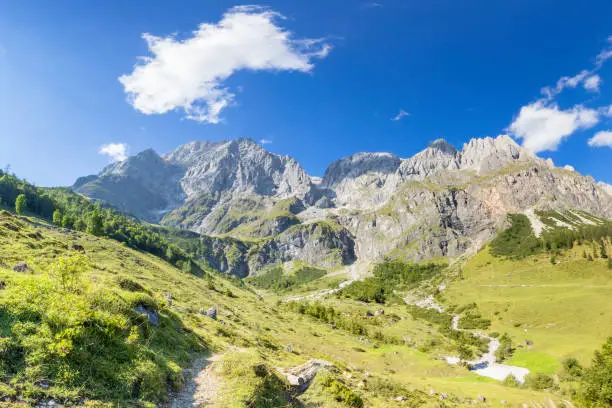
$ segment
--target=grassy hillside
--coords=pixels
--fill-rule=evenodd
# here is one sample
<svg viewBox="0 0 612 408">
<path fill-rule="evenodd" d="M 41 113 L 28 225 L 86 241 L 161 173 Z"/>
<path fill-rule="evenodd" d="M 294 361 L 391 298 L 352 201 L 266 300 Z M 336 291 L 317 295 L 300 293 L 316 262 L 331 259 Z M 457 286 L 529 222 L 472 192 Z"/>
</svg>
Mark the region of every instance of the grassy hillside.
<svg viewBox="0 0 612 408">
<path fill-rule="evenodd" d="M 475 375 L 462 368 L 447 365 L 439 356 L 457 347 L 423 319 L 414 319 L 403 304 L 386 305 L 384 316 L 366 317 L 366 311 L 375 311 L 370 304 L 332 297 L 320 300 L 339 314 L 365 328 L 362 334 L 295 310 L 272 293 L 262 298 L 236 280 L 228 279 L 213 272 L 198 276 L 183 272 L 157 257 L 131 249 L 113 240 L 79 232 L 69 232 L 37 220 L 1 213 L 0 221 L 1 268 L 0 310 L 1 364 L 0 397 L 19 407 L 50 399 L 69 405 L 160 406 L 189 379 L 183 372 L 197 356 L 218 355 L 215 371 L 219 377 L 219 406 L 226 407 L 319 404 L 330 407 L 363 406 L 406 406 L 394 398 L 405 395 L 411 406 L 433 406 L 437 404 L 470 405 L 479 393 L 486 395 L 494 407 L 501 402 L 545 401 L 549 395 L 527 390 L 509 388 Z M 297 366 L 311 358 L 321 358 L 335 365 L 317 378 L 304 394 L 299 395 L 276 369 Z M 218 321 L 201 313 L 215 304 L 218 309 Z M 11 267 L 26 261 L 30 270 L 15 272 Z M 158 325 L 148 316 L 157 313 Z"/>
</svg>

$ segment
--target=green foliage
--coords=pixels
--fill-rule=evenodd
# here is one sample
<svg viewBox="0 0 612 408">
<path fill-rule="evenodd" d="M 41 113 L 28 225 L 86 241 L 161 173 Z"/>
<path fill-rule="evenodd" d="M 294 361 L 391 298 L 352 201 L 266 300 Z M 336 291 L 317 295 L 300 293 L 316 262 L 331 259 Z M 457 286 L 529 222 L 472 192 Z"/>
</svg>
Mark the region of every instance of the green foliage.
<svg viewBox="0 0 612 408">
<path fill-rule="evenodd" d="M 302 285 L 320 278 L 326 275 L 326 270 L 308 266 L 300 266 L 290 274 L 284 274 L 281 266 L 276 266 L 261 274 L 246 280 L 256 287 L 263 289 L 282 290 L 298 287 Z"/>
<path fill-rule="evenodd" d="M 53 224 L 57 226 L 62 226 L 62 214 L 60 210 L 59 209 L 55 209 L 54 213 L 53 211 L 52 220 Z"/>
<path fill-rule="evenodd" d="M 74 291 L 77 287 L 79 277 L 89 266 L 88 259 L 84 256 L 79 254 L 75 254 L 69 257 L 64 256 L 59 258 L 55 264 L 50 267 L 49 274 L 63 292 Z"/>
<path fill-rule="evenodd" d="M 533 233 L 529 219 L 524 214 L 508 214 L 511 226 L 499 234 L 491 243 L 491 253 L 495 256 L 503 256 L 513 259 L 519 259 L 545 251 L 551 252 L 551 263 L 556 263 L 557 252 L 561 249 L 571 249 L 576 242 L 584 243 L 591 242 L 592 254 L 587 254 L 585 250 L 582 256 L 590 260 L 594 258 L 607 256 L 605 239 L 612 237 L 612 222 L 601 221 L 596 225 L 574 225 L 574 229 L 560 228 L 555 227 L 544 232 L 540 238 L 536 238 Z M 555 217 L 561 218 L 561 214 L 555 212 Z M 545 213 L 541 213 L 542 217 L 545 221 Z M 570 220 L 566 220 L 568 224 L 572 224 Z"/>
<path fill-rule="evenodd" d="M 514 375 L 510 374 L 504 379 L 504 381 L 503 382 L 505 386 L 516 388 L 520 386 L 521 385 Z"/>
<path fill-rule="evenodd" d="M 529 388 L 536 390 L 543 390 L 552 388 L 554 385 L 554 381 L 552 376 L 542 373 L 531 373 L 526 376 L 525 385 Z"/>
<path fill-rule="evenodd" d="M 368 332 L 365 326 L 360 322 L 358 318 L 352 317 L 348 317 L 331 306 L 327 307 L 318 302 L 311 303 L 305 302 L 297 302 L 295 301 L 286 303 L 285 305 L 287 309 L 297 313 L 310 316 L 316 319 L 333 325 L 334 327 L 345 330 L 356 335 L 367 335 Z"/>
<path fill-rule="evenodd" d="M 331 376 L 332 375 L 328 375 L 324 377 L 321 383 L 326 390 L 331 393 L 336 401 L 341 402 L 350 407 L 358 408 L 362 408 L 364 405 L 363 401 L 360 396 L 353 391 L 344 384 Z"/>
<path fill-rule="evenodd" d="M 498 349 L 496 350 L 495 355 L 497 362 L 500 363 L 507 359 L 511 357 L 515 350 L 512 343 L 509 333 L 504 333 L 499 339 L 500 345 Z"/>
<path fill-rule="evenodd" d="M 610 268 L 612 271 L 612 258 L 608 258 L 607 265 L 609 270 Z"/>
<path fill-rule="evenodd" d="M 427 309 L 412 305 L 408 305 L 407 308 L 412 317 L 416 319 L 422 319 L 438 326 L 438 329 L 441 334 L 457 344 L 460 347 L 470 347 L 480 352 L 485 352 L 488 348 L 488 343 L 486 339 L 482 339 L 466 331 L 460 331 L 452 329 L 452 324 L 453 316 L 447 313 L 438 311 L 434 309 Z"/>
<path fill-rule="evenodd" d="M 374 267 L 373 276 L 362 281 L 356 281 L 342 289 L 338 295 L 365 302 L 385 303 L 388 299 L 395 289 L 409 289 L 415 287 L 418 283 L 431 278 L 439 274 L 447 265 L 430 263 L 424 264 L 415 264 L 404 262 L 400 260 L 389 260 L 378 264 Z"/>
<path fill-rule="evenodd" d="M 601 351 L 596 351 L 590 367 L 586 368 L 583 373 L 580 392 L 580 398 L 586 407 L 607 407 L 612 406 L 612 337 L 609 337 L 602 347 Z"/>
<path fill-rule="evenodd" d="M 19 194 L 16 199 L 15 202 L 15 210 L 18 215 L 23 215 L 27 209 L 27 202 L 26 195 L 24 194 Z"/>
<path fill-rule="evenodd" d="M 1 384 L 9 390 L 3 394 L 12 394 L 21 400 L 36 401 L 48 395 L 60 396 L 67 405 L 78 405 L 85 399 L 112 401 L 119 406 L 145 405 L 151 403 L 159 406 L 167 397 L 167 389 L 177 390 L 182 381 L 180 366 L 187 364 L 189 353 L 204 350 L 205 345 L 197 336 L 184 330 L 176 330 L 183 325 L 174 315 L 161 308 L 154 299 L 145 293 L 126 292 L 117 286 L 79 284 L 77 277 L 86 270 L 86 261 L 82 255 L 60 258 L 50 269 L 48 274 L 22 275 L 11 274 L 4 278 L 5 286 L 0 295 L 0 378 L 11 380 Z M 147 315 L 136 312 L 137 305 L 159 313 L 159 326 L 155 327 L 148 322 Z"/>
<path fill-rule="evenodd" d="M 509 214 L 508 218 L 511 224 L 509 228 L 501 232 L 491 243 L 491 253 L 496 256 L 505 256 L 519 259 L 537 253 L 541 250 L 541 244 L 534 234 L 528 217 L 523 214 Z"/>
<path fill-rule="evenodd" d="M 465 308 L 463 309 L 459 308 L 455 310 L 455 313 L 464 313 L 460 318 L 458 322 L 458 327 L 462 329 L 469 329 L 467 330 L 480 329 L 485 330 L 489 328 L 491 324 L 490 319 L 484 319 L 478 311 L 475 303 L 472 303 L 469 308 Z"/>
<path fill-rule="evenodd" d="M 98 236 L 102 236 L 104 229 L 104 222 L 101 213 L 97 208 L 88 216 L 87 228 L 87 232 L 93 235 Z"/>
<path fill-rule="evenodd" d="M 571 357 L 563 360 L 562 364 L 564 373 L 571 379 L 575 379 L 581 377 L 583 373 L 583 368 L 577 359 Z"/>
</svg>

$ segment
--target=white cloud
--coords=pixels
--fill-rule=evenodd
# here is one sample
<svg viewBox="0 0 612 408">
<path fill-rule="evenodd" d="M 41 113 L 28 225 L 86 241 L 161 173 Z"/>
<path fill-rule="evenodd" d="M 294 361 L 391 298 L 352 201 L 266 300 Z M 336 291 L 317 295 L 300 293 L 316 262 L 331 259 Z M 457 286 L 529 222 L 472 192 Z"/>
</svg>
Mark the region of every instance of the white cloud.
<svg viewBox="0 0 612 408">
<path fill-rule="evenodd" d="M 607 37 L 607 43 L 608 43 L 607 47 L 602 50 L 597 56 L 596 59 L 596 63 L 595 63 L 597 68 L 601 68 L 601 67 L 608 59 L 612 58 L 612 36 Z"/>
<path fill-rule="evenodd" d="M 123 143 L 109 143 L 111 144 L 106 144 L 100 147 L 99 154 L 108 155 L 112 161 L 122 161 L 127 159 L 127 145 Z"/>
<path fill-rule="evenodd" d="M 599 119 L 597 110 L 592 109 L 579 105 L 567 110 L 560 110 L 556 104 L 547 105 L 542 101 L 538 101 L 529 105 L 522 107 L 518 115 L 507 130 L 516 137 L 523 140 L 523 145 L 537 153 L 546 150 L 556 150 L 558 146 L 564 139 L 580 129 L 587 129 L 596 125 Z"/>
<path fill-rule="evenodd" d="M 599 113 L 604 116 L 608 117 L 612 117 L 612 105 L 610 105 L 606 107 L 600 107 L 599 109 Z"/>
<path fill-rule="evenodd" d="M 593 92 L 599 92 L 599 89 L 602 81 L 600 76 L 596 74 L 585 79 L 583 85 L 586 90 Z"/>
<path fill-rule="evenodd" d="M 217 24 L 202 23 L 190 38 L 179 40 L 176 36 L 160 37 L 146 33 L 142 34 L 153 56 L 141 58 L 141 63 L 137 64 L 131 74 L 123 75 L 119 78 L 134 108 L 145 114 L 162 114 L 174 110 L 183 110 L 186 118 L 209 123 L 219 123 L 221 112 L 231 104 L 236 96 L 223 83 L 237 71 L 244 70 L 259 71 L 295 71 L 307 73 L 314 69 L 313 59 L 326 57 L 332 47 L 322 39 L 299 39 L 276 23 L 285 18 L 276 12 L 256 6 L 240 6 L 229 9 Z"/>
<path fill-rule="evenodd" d="M 588 145 L 592 147 L 612 147 L 612 131 L 598 131 L 593 137 L 588 140 Z"/>
<path fill-rule="evenodd" d="M 398 121 L 405 117 L 407 117 L 411 115 L 411 114 L 402 109 L 400 109 L 398 114 L 391 119 L 391 120 L 396 121 Z"/>
<path fill-rule="evenodd" d="M 273 142 L 271 140 L 267 139 L 262 139 L 258 142 L 263 145 L 268 144 L 272 144 Z"/>
<path fill-rule="evenodd" d="M 565 165 L 563 168 L 566 170 L 570 171 L 575 172 L 575 168 L 573 166 L 569 165 Z"/>
<path fill-rule="evenodd" d="M 568 88 L 575 88 L 586 79 L 585 78 L 591 73 L 587 70 L 584 70 L 579 73 L 571 77 L 567 76 L 561 77 L 557 82 L 555 88 L 547 87 L 542 88 L 541 92 L 550 100 L 551 100 L 565 89 Z"/>
</svg>

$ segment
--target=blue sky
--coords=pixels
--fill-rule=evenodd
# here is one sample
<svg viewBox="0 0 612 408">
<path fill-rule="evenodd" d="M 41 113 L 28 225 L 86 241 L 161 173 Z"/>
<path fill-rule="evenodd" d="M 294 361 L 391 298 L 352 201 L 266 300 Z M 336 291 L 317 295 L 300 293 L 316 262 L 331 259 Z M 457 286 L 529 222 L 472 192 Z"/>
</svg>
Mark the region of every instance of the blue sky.
<svg viewBox="0 0 612 408">
<path fill-rule="evenodd" d="M 0 167 L 9 164 L 17 174 L 41 185 L 69 185 L 79 176 L 96 173 L 111 159 L 100 151 L 105 144 L 124 144 L 131 155 L 151 146 L 161 154 L 191 140 L 218 140 L 242 137 L 271 141 L 265 147 L 274 152 L 294 156 L 312 175 L 322 175 L 327 165 L 337 158 L 360 151 L 389 151 L 405 158 L 423 149 L 430 140 L 442 137 L 459 147 L 472 137 L 494 136 L 508 131 L 559 165 L 570 164 L 583 173 L 612 184 L 612 111 L 612 53 L 606 54 L 612 48 L 612 1 L 515 0 L 511 1 L 442 0 L 422 1 L 276 1 L 255 3 L 263 7 L 235 8 L 245 3 L 218 1 L 68 1 L 0 0 Z M 121 157 L 122 150 L 110 146 L 105 151 Z M 402 110 L 410 114 L 392 121 Z M 150 33 L 149 45 L 142 34 Z"/>
</svg>

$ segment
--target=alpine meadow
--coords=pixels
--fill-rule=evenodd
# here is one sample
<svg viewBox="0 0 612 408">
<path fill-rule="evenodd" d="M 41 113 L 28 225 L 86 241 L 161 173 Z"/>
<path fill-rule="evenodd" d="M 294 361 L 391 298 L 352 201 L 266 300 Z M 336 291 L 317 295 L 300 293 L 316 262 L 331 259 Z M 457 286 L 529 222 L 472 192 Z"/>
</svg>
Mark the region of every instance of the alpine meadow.
<svg viewBox="0 0 612 408">
<path fill-rule="evenodd" d="M 610 3 L 596 0 L 584 3 L 436 1 L 426 4 L 411 1 L 271 2 L 246 6 L 227 2 L 79 2 L 75 0 L 0 2 L 0 202 L 0 407 L 332 408 L 423 407 L 612 408 L 612 93 Z"/>
</svg>

